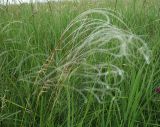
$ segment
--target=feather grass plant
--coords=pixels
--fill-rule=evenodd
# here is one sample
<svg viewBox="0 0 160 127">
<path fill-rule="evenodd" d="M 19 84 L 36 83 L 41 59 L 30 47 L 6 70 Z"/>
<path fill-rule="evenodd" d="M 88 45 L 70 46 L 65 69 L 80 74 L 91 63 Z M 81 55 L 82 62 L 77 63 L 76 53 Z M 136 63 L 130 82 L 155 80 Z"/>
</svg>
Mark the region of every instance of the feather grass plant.
<svg viewBox="0 0 160 127">
<path fill-rule="evenodd" d="M 40 84 L 40 82 L 44 82 L 49 81 L 49 86 L 64 87 L 73 90 L 77 92 L 84 98 L 85 102 L 87 101 L 86 93 L 90 93 L 96 98 L 99 103 L 105 102 L 104 99 L 106 95 L 113 97 L 120 94 L 121 92 L 118 85 L 120 85 L 124 78 L 125 78 L 124 71 L 115 61 L 123 61 L 122 64 L 136 64 L 136 61 L 144 59 L 148 65 L 150 61 L 150 51 L 147 46 L 147 45 L 141 38 L 136 35 L 134 35 L 124 22 L 122 18 L 119 13 L 106 9 L 102 8 L 94 8 L 86 11 L 82 13 L 70 22 L 70 23 L 64 31 L 56 47 L 39 72 L 37 78 L 36 76 L 35 84 Z M 120 23 L 122 27 L 117 26 L 112 23 L 114 21 Z M 43 85 L 39 93 L 42 93 L 47 87 Z M 72 83 L 72 79 L 76 79 L 77 82 Z M 112 95 L 113 90 L 116 94 Z"/>
<path fill-rule="evenodd" d="M 148 1 L 142 5 L 142 1 L 136 1 L 134 6 L 133 1 L 105 1 L 101 0 L 96 2 L 89 2 L 85 1 L 81 3 L 64 2 L 58 3 L 38 4 L 39 8 L 38 12 L 34 13 L 33 6 L 24 4 L 4 7 L 0 8 L 0 38 L 0 126 L 8 127 L 13 126 L 15 127 L 20 126 L 31 127 L 29 126 L 52 127 L 54 126 L 59 127 L 93 127 L 97 126 L 104 127 L 130 127 L 141 126 L 145 127 L 152 126 L 159 126 L 159 94 L 155 92 L 155 88 L 159 88 L 160 75 L 159 62 L 159 43 L 160 27 L 158 14 L 159 4 Z M 113 9 L 104 9 L 109 7 Z"/>
</svg>

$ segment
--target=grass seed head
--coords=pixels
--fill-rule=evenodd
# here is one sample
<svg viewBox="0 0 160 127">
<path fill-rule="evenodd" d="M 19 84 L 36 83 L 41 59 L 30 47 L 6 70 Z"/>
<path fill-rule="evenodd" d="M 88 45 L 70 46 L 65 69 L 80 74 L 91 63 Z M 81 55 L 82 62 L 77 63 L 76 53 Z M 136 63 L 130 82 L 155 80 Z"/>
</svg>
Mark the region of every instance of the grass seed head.
<svg viewBox="0 0 160 127">
<path fill-rule="evenodd" d="M 103 9 L 95 8 L 97 9 L 91 9 L 84 12 L 71 21 L 71 22 L 64 31 L 59 42 L 57 47 L 62 50 L 57 51 L 55 55 L 62 56 L 58 63 L 56 63 L 57 66 L 55 70 L 50 73 L 56 72 L 56 78 L 61 79 L 60 83 L 67 87 L 77 91 L 84 97 L 87 92 L 91 93 L 99 102 L 103 101 L 105 95 L 109 95 L 112 96 L 112 92 L 115 91 L 120 94 L 119 84 L 123 81 L 124 77 L 124 71 L 120 68 L 120 64 L 129 64 L 143 57 L 148 64 L 149 62 L 149 57 L 150 53 L 146 44 L 143 40 L 136 35 L 134 35 L 121 18 L 119 14 L 111 10 Z M 48 78 L 52 75 L 49 74 L 44 77 Z M 120 61 L 124 61 L 123 63 L 115 62 L 116 61 Z M 119 23 L 121 25 L 115 25 Z"/>
</svg>

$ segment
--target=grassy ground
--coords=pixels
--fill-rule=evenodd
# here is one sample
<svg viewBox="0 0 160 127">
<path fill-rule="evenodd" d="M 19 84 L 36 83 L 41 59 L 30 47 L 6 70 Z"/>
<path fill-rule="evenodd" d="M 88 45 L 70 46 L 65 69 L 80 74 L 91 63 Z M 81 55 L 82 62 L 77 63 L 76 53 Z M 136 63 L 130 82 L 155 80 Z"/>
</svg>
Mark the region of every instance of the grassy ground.
<svg viewBox="0 0 160 127">
<path fill-rule="evenodd" d="M 91 2 L 83 1 L 79 3 L 64 2 L 58 3 L 38 4 L 38 10 L 36 10 L 34 5 L 28 5 L 24 4 L 20 5 L 0 6 L 0 101 L 0 126 L 3 127 L 59 127 L 91 127 L 156 127 L 160 126 L 160 94 L 156 93 L 155 90 L 160 84 L 160 56 L 160 1 L 158 0 L 117 0 L 113 1 L 109 0 L 103 1 L 99 0 L 98 2 Z M 87 98 L 87 102 L 85 102 L 83 97 L 75 90 L 70 88 L 69 86 L 79 86 L 83 85 L 83 79 L 81 79 L 77 76 L 66 79 L 69 70 L 66 69 L 64 74 L 58 75 L 58 72 L 54 73 L 48 78 L 47 76 L 57 68 L 61 59 L 65 59 L 65 51 L 62 52 L 55 48 L 62 40 L 61 36 L 64 30 L 71 20 L 84 11 L 93 8 L 110 8 L 118 12 L 123 16 L 123 20 L 134 34 L 139 35 L 147 44 L 151 51 L 150 64 L 146 64 L 144 60 L 139 59 L 133 60 L 132 64 L 122 61 L 124 60 L 116 61 L 116 65 L 125 71 L 124 80 L 117 86 L 121 93 L 117 95 L 115 91 L 107 92 L 111 95 L 106 95 L 103 100 L 103 103 L 98 102 L 98 99 L 90 92 L 85 93 L 85 97 Z M 124 27 L 114 20 L 112 22 L 119 27 Z M 54 51 L 54 55 L 52 59 L 46 60 Z M 100 60 L 98 56 L 96 62 Z M 106 61 L 110 61 L 109 57 Z M 111 83 L 113 82 L 111 78 Z"/>
</svg>

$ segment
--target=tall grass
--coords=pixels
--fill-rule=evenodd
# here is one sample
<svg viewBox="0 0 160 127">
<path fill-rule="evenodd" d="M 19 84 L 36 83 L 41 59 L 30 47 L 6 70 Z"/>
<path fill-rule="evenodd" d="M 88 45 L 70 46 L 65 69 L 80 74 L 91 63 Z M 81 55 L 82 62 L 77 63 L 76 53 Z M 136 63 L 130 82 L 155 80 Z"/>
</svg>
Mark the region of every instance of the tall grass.
<svg viewBox="0 0 160 127">
<path fill-rule="evenodd" d="M 128 1 L 128 4 L 117 0 L 114 2 L 106 1 L 90 2 L 72 3 L 68 2 L 57 3 L 39 4 L 36 12 L 33 6 L 28 5 L 8 6 L 1 6 L 0 11 L 0 97 L 1 101 L 0 106 L 0 126 L 5 127 L 16 126 L 24 126 L 28 127 L 32 126 L 49 127 L 66 126 L 71 127 L 75 126 L 80 127 L 84 126 L 117 127 L 153 126 L 154 127 L 159 126 L 159 94 L 154 91 L 159 85 L 159 46 L 160 34 L 159 30 L 160 26 L 159 19 L 159 4 L 156 0 L 152 1 Z"/>
</svg>

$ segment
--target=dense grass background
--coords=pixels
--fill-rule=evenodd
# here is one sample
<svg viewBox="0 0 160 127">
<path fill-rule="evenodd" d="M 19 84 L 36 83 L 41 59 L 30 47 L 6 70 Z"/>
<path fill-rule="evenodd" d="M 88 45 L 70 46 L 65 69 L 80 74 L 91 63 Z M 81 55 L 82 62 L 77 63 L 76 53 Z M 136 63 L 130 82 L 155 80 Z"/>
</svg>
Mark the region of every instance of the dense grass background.
<svg viewBox="0 0 160 127">
<path fill-rule="evenodd" d="M 154 91 L 156 87 L 160 86 L 160 56 L 159 58 L 160 50 L 160 0 L 117 0 L 113 1 L 109 0 L 99 0 L 96 2 L 82 1 L 81 3 L 71 2 L 52 3 L 42 4 L 38 4 L 38 8 L 36 10 L 34 5 L 28 5 L 24 4 L 20 5 L 0 6 L 0 101 L 0 127 L 15 127 L 19 126 L 24 127 L 60 127 L 64 126 L 73 127 L 73 126 L 80 127 L 133 127 L 153 127 L 160 126 L 160 95 Z M 123 62 L 116 63 L 125 70 L 125 78 L 118 88 L 122 91 L 122 94 L 113 99 L 114 93 L 112 97 L 107 96 L 103 104 L 97 102 L 97 100 L 89 93 L 86 95 L 88 99 L 87 103 L 84 103 L 84 101 L 78 93 L 66 87 L 58 86 L 54 86 L 54 82 L 50 83 L 46 81 L 41 84 L 46 84 L 47 87 L 41 90 L 42 87 L 36 84 L 35 80 L 35 76 L 51 53 L 59 41 L 61 35 L 67 25 L 72 19 L 85 10 L 98 7 L 103 8 L 110 8 L 121 13 L 124 21 L 132 31 L 146 41 L 152 52 L 151 58 L 151 62 L 148 66 L 143 60 L 135 61 L 135 65 L 127 64 L 123 65 Z M 52 64 L 58 63 L 59 58 L 63 58 L 63 54 L 61 54 L 54 59 Z M 80 82 L 76 79 L 72 79 L 71 84 L 80 84 Z M 53 70 L 55 66 L 50 66 L 47 71 Z M 39 78 L 43 78 L 43 74 L 37 77 Z M 52 84 L 52 86 L 47 86 L 47 84 Z M 116 21 L 115 24 L 120 25 Z"/>
</svg>

